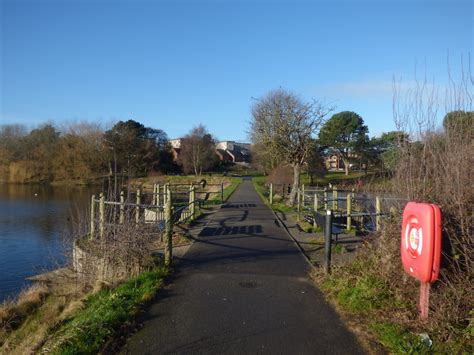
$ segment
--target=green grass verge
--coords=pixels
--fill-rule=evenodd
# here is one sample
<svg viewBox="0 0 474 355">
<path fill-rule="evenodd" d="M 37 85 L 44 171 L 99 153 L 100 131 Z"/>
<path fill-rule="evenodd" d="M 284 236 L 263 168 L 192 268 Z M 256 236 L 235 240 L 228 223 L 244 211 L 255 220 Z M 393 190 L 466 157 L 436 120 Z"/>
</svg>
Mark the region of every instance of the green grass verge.
<svg viewBox="0 0 474 355">
<path fill-rule="evenodd" d="M 270 206 L 269 199 L 269 192 L 265 185 L 265 181 L 266 177 L 262 176 L 252 177 L 252 181 L 256 191 L 266 205 L 272 209 L 284 213 L 289 213 L 294 212 L 294 209 L 281 202 L 275 202 Z"/>
<path fill-rule="evenodd" d="M 366 179 L 374 176 L 375 172 L 368 172 L 367 175 L 363 172 L 359 171 L 352 171 L 346 176 L 344 172 L 328 172 L 323 176 L 315 177 L 312 185 L 326 185 L 330 183 L 336 185 L 339 183 L 350 183 L 355 182 L 360 179 Z M 308 173 L 302 173 L 301 176 L 301 183 L 306 185 L 310 185 L 310 179 Z"/>
<path fill-rule="evenodd" d="M 143 273 L 113 289 L 100 291 L 88 298 L 83 309 L 77 312 L 73 318 L 56 328 L 52 333 L 42 350 L 49 353 L 62 354 L 82 354 L 99 353 L 107 341 L 117 335 L 122 327 L 129 325 L 142 306 L 153 299 L 158 289 L 162 286 L 163 280 L 167 273 L 166 268 L 158 268 L 152 271 Z"/>
<path fill-rule="evenodd" d="M 235 191 L 237 188 L 242 182 L 242 178 L 236 177 L 226 177 L 226 179 L 230 180 L 230 185 L 227 186 L 224 190 L 223 197 L 225 203 Z M 208 206 L 220 204 L 221 200 L 220 196 L 221 195 L 217 196 L 219 194 L 213 194 L 215 197 L 206 201 L 205 200 L 204 206 Z"/>
<path fill-rule="evenodd" d="M 399 325 L 387 322 L 372 322 L 370 325 L 370 329 L 375 333 L 380 342 L 390 353 L 397 354 L 427 354 L 432 352 L 427 344 L 423 343 L 422 339 Z"/>
<path fill-rule="evenodd" d="M 341 268 L 335 268 L 329 276 L 325 275 L 319 282 L 321 288 L 341 309 L 350 314 L 358 317 L 368 328 L 369 333 L 390 353 L 401 354 L 443 353 L 464 353 L 464 345 L 457 339 L 452 339 L 448 342 L 440 342 L 433 338 L 433 345 L 428 345 L 418 334 L 411 331 L 408 325 L 391 316 L 409 309 L 413 309 L 413 302 L 417 301 L 398 298 L 391 290 L 389 282 L 381 277 L 377 272 L 376 263 L 369 258 L 357 258 L 354 262 Z M 431 332 L 430 337 L 436 337 Z"/>
</svg>

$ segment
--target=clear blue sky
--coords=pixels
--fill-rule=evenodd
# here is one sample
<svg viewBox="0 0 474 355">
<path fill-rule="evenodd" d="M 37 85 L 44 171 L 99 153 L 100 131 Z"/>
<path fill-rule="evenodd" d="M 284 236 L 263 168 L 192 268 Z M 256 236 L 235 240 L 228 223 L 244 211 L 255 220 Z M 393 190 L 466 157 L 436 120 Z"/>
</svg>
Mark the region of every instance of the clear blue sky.
<svg viewBox="0 0 474 355">
<path fill-rule="evenodd" d="M 246 140 L 252 97 L 260 97 L 273 88 L 284 87 L 308 99 L 312 97 L 335 103 L 337 111 L 354 110 L 364 118 L 372 136 L 393 129 L 391 105 L 393 74 L 407 81 L 413 80 L 415 68 L 426 68 L 427 73 L 441 83 L 446 79 L 448 51 L 453 70 L 458 70 L 462 54 L 466 58 L 473 48 L 473 6 L 471 1 L 446 0 L 364 1 L 196 1 L 86 1 L 0 0 L 1 24 L 0 123 L 23 123 L 31 127 L 48 120 L 58 123 L 74 120 L 86 120 L 108 124 L 115 120 L 134 119 L 146 125 L 165 130 L 171 139 L 183 135 L 193 126 L 202 123 L 220 139 Z"/>
</svg>

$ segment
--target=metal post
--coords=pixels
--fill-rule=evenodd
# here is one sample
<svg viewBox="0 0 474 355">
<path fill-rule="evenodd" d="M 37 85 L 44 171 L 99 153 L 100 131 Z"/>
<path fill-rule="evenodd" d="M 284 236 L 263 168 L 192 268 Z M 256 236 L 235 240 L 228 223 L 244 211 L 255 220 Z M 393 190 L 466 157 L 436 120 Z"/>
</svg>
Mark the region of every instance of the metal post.
<svg viewBox="0 0 474 355">
<path fill-rule="evenodd" d="M 100 193 L 99 212 L 99 226 L 100 238 L 103 239 L 104 235 L 105 215 L 105 198 L 103 193 Z"/>
<path fill-rule="evenodd" d="M 335 186 L 333 189 L 333 210 L 336 210 L 337 212 L 338 206 L 338 194 L 337 189 Z"/>
<path fill-rule="evenodd" d="M 123 189 L 120 193 L 120 208 L 119 223 L 122 224 L 124 223 L 124 215 L 125 203 L 124 192 Z"/>
<path fill-rule="evenodd" d="M 136 203 L 135 216 L 135 220 L 137 225 L 139 223 L 140 213 L 140 207 L 141 197 L 141 193 L 140 189 L 137 189 Z"/>
<path fill-rule="evenodd" d="M 270 183 L 269 190 L 269 203 L 272 204 L 273 204 L 273 185 L 274 184 Z"/>
<path fill-rule="evenodd" d="M 376 231 L 379 231 L 381 226 L 381 204 L 380 197 L 378 196 L 376 196 Z"/>
<path fill-rule="evenodd" d="M 166 266 L 171 265 L 172 259 L 172 239 L 173 231 L 172 208 L 172 199 L 171 192 L 169 189 L 167 192 L 165 210 L 165 236 L 164 240 L 165 244 L 164 255 L 164 261 Z"/>
<path fill-rule="evenodd" d="M 90 239 L 93 239 L 95 231 L 95 195 L 92 195 L 91 200 L 91 209 L 90 228 Z"/>
<path fill-rule="evenodd" d="M 325 239 L 324 262 L 324 269 L 326 273 L 330 273 L 331 259 L 331 254 L 332 232 L 332 211 L 327 209 L 326 214 Z"/>
<path fill-rule="evenodd" d="M 351 225 L 352 219 L 351 221 L 352 206 L 352 202 L 351 193 L 349 193 L 348 192 L 346 201 L 347 215 L 347 230 L 351 230 Z"/>
<path fill-rule="evenodd" d="M 224 202 L 224 185 L 225 184 L 221 183 L 221 204 L 225 203 Z"/>
<path fill-rule="evenodd" d="M 420 285 L 420 298 L 419 302 L 420 314 L 420 320 L 424 320 L 428 319 L 429 311 L 429 305 L 430 287 L 430 283 L 428 282 L 421 282 Z"/>
</svg>

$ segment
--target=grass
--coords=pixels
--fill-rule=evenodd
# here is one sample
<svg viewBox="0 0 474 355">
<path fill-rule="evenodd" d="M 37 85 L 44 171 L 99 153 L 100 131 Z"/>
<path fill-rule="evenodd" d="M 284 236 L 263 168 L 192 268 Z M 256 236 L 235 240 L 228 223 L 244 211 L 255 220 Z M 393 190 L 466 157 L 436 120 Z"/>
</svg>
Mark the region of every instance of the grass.
<svg viewBox="0 0 474 355">
<path fill-rule="evenodd" d="M 330 171 L 332 172 L 328 172 L 323 176 L 315 177 L 313 185 L 326 185 L 330 183 L 332 184 L 356 182 L 358 179 L 365 178 L 374 174 L 373 172 L 368 172 L 367 176 L 364 172 L 358 171 L 352 171 L 346 176 L 344 172 L 336 172 Z M 310 185 L 310 179 L 308 174 L 305 173 L 301 175 L 301 183 L 306 185 Z"/>
<path fill-rule="evenodd" d="M 133 278 L 113 289 L 105 289 L 88 297 L 83 308 L 76 313 L 71 319 L 62 323 L 53 330 L 49 336 L 41 351 L 56 354 L 99 353 L 108 341 L 120 334 L 124 327 L 130 326 L 133 320 L 143 305 L 152 300 L 158 289 L 162 286 L 163 280 L 167 273 L 166 268 L 158 268 L 154 270 L 143 273 L 137 277 Z"/>
<path fill-rule="evenodd" d="M 235 191 L 237 188 L 242 182 L 242 178 L 232 177 L 226 177 L 225 179 L 229 182 L 225 187 L 223 193 L 223 199 L 225 203 Z M 219 204 L 221 203 L 221 198 L 220 193 L 218 194 L 213 194 L 216 196 L 211 199 L 205 201 L 204 206 L 209 206 Z"/>
<path fill-rule="evenodd" d="M 465 353 L 469 347 L 465 340 L 460 340 L 459 336 L 452 333 L 451 339 L 442 341 L 437 338 L 437 334 L 434 330 L 416 322 L 412 317 L 416 315 L 416 298 L 407 298 L 402 294 L 398 294 L 393 291 L 391 281 L 383 277 L 378 271 L 379 262 L 376 257 L 358 256 L 353 263 L 339 267 L 333 267 L 331 275 L 324 275 L 322 271 L 315 271 L 315 280 L 327 296 L 346 317 L 356 319 L 358 326 L 366 329 L 366 336 L 374 339 L 390 353 L 400 354 L 439 353 Z M 433 340 L 433 344 L 428 344 L 418 335 L 427 332 Z M 406 285 L 410 288 L 414 285 Z"/>
<path fill-rule="evenodd" d="M 252 178 L 252 181 L 254 185 L 255 189 L 262 200 L 266 205 L 276 211 L 284 213 L 289 213 L 294 212 L 293 208 L 289 207 L 285 203 L 281 202 L 274 202 L 271 206 L 269 203 L 269 194 L 268 190 L 265 185 L 265 181 L 266 177 L 264 176 L 257 176 Z"/>
<path fill-rule="evenodd" d="M 387 322 L 372 322 L 369 327 L 376 335 L 380 342 L 390 353 L 401 354 L 416 354 L 431 353 L 429 345 L 424 343 L 420 337 L 403 328 L 399 325 Z"/>
<path fill-rule="evenodd" d="M 49 293 L 48 288 L 42 285 L 34 284 L 34 285 L 22 291 L 19 295 L 16 300 L 10 300 L 4 301 L 0 308 L 0 345 L 2 345 L 8 338 L 13 330 L 20 328 L 27 320 L 29 315 L 35 313 L 37 309 L 43 305 Z"/>
</svg>

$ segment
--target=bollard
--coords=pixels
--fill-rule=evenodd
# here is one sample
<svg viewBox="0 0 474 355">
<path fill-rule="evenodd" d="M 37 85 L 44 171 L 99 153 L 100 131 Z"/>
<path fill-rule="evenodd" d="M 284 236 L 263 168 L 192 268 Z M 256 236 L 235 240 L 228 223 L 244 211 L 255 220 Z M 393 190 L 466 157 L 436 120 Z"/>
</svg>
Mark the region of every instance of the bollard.
<svg viewBox="0 0 474 355">
<path fill-rule="evenodd" d="M 221 204 L 225 203 L 224 202 L 224 185 L 225 184 L 221 183 Z"/>
<path fill-rule="evenodd" d="M 124 216 L 125 202 L 124 193 L 123 189 L 120 193 L 120 210 L 119 219 L 119 223 L 122 224 L 124 223 Z"/>
<path fill-rule="evenodd" d="M 327 274 L 331 273 L 330 272 L 331 260 L 331 255 L 332 233 L 332 211 L 327 209 L 326 214 L 325 239 L 324 260 L 324 269 Z"/>
<path fill-rule="evenodd" d="M 172 199 L 171 192 L 169 189 L 167 192 L 165 210 L 165 236 L 164 241 L 165 245 L 164 254 L 164 260 L 165 266 L 171 265 L 172 259 L 172 239 L 173 231 L 172 208 Z"/>
<path fill-rule="evenodd" d="M 90 234 L 90 239 L 93 239 L 95 231 L 95 195 L 92 195 L 91 200 L 91 209 Z"/>
<path fill-rule="evenodd" d="M 274 184 L 270 183 L 269 190 L 269 203 L 272 204 L 273 204 L 273 185 Z"/>
<path fill-rule="evenodd" d="M 105 198 L 103 193 L 100 194 L 99 209 L 99 226 L 100 238 L 103 239 L 104 235 L 105 214 Z"/>
<path fill-rule="evenodd" d="M 352 203 L 351 193 L 349 193 L 348 192 L 346 201 L 347 215 L 347 230 L 351 230 L 351 223 Z"/>
<path fill-rule="evenodd" d="M 137 225 L 139 223 L 140 213 L 140 207 L 141 197 L 141 193 L 140 189 L 137 189 L 136 203 L 135 216 L 135 221 Z"/>
<path fill-rule="evenodd" d="M 338 192 L 336 187 L 334 187 L 333 190 L 333 210 L 337 211 L 338 209 Z"/>
<path fill-rule="evenodd" d="M 379 231 L 381 226 L 381 204 L 380 197 L 378 196 L 376 196 L 376 231 Z"/>
</svg>

